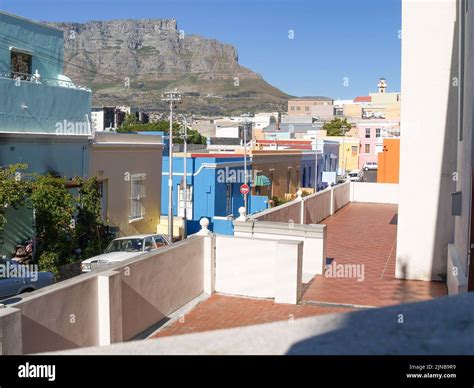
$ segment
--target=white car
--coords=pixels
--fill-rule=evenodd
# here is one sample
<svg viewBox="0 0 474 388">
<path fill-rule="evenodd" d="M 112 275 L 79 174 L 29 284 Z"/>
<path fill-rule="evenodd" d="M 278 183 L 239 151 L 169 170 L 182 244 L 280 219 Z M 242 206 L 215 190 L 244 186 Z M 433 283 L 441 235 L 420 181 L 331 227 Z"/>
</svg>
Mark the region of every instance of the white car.
<svg viewBox="0 0 474 388">
<path fill-rule="evenodd" d="M 358 169 L 356 169 L 351 171 L 347 174 L 347 176 L 350 182 L 351 181 L 357 182 L 362 181 L 363 175 L 363 174 L 362 170 Z"/>
<path fill-rule="evenodd" d="M 366 162 L 363 166 L 363 170 L 366 171 L 372 170 L 376 170 L 378 169 L 378 165 L 377 162 Z"/>
<path fill-rule="evenodd" d="M 93 267 L 101 267 L 123 261 L 160 248 L 171 244 L 170 240 L 165 235 L 138 235 L 119 238 L 113 240 L 106 249 L 105 253 L 88 259 L 81 262 L 81 272 L 89 272 L 93 270 Z"/>
</svg>

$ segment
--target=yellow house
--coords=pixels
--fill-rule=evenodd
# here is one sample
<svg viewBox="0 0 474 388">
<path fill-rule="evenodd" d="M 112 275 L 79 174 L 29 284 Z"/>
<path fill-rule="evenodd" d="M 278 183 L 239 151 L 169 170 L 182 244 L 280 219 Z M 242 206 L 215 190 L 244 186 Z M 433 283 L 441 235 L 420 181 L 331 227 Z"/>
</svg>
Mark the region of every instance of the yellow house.
<svg viewBox="0 0 474 388">
<path fill-rule="evenodd" d="M 359 161 L 360 141 L 359 137 L 337 136 L 325 136 L 321 139 L 325 139 L 339 142 L 339 159 L 338 174 L 342 175 L 343 171 L 350 171 L 358 168 Z"/>
</svg>

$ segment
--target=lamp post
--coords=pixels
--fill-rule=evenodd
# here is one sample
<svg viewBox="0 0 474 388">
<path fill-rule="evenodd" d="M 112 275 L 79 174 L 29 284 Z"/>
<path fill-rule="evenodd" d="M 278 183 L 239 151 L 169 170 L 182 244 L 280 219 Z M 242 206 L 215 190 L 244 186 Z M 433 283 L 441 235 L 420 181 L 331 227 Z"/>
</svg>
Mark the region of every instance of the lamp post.
<svg viewBox="0 0 474 388">
<path fill-rule="evenodd" d="M 170 112 L 169 121 L 169 168 L 168 191 L 168 235 L 171 241 L 173 240 L 173 197 L 172 199 L 173 191 L 173 127 L 172 129 L 173 121 L 173 108 L 176 102 L 181 103 L 181 94 L 176 90 L 169 92 L 165 92 L 162 96 L 162 101 L 169 103 Z"/>
</svg>

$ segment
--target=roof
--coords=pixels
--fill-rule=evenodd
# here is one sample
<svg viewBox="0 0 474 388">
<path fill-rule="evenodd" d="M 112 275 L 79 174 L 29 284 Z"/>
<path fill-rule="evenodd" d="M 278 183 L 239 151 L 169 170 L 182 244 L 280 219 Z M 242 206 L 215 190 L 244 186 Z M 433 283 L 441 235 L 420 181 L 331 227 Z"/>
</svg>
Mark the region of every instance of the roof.
<svg viewBox="0 0 474 388">
<path fill-rule="evenodd" d="M 312 143 L 314 143 L 310 140 L 289 140 L 285 139 L 269 140 L 263 140 L 264 139 L 256 141 L 258 144 L 267 145 L 277 144 L 278 146 L 291 147 L 291 149 L 306 150 L 311 150 L 312 148 Z"/>
<path fill-rule="evenodd" d="M 353 102 L 370 102 L 372 101 L 372 97 L 370 96 L 358 96 L 354 98 Z"/>
<path fill-rule="evenodd" d="M 309 130 L 314 130 L 318 129 L 314 127 L 311 123 L 282 123 L 280 124 L 280 128 L 278 131 L 275 123 L 273 123 L 263 129 L 263 132 L 290 132 L 291 128 L 291 132 L 300 133 L 305 133 Z"/>
<path fill-rule="evenodd" d="M 329 97 L 323 96 L 301 96 L 303 97 L 298 97 L 289 99 L 290 101 L 299 100 L 309 100 L 326 101 L 333 101 L 334 99 Z"/>
</svg>

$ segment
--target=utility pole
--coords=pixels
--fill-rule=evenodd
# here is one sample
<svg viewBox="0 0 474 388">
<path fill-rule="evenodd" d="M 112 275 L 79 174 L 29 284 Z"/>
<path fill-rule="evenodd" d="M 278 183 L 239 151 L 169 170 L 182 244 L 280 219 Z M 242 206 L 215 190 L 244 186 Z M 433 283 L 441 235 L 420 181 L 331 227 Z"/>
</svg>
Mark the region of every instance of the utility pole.
<svg viewBox="0 0 474 388">
<path fill-rule="evenodd" d="M 342 159 L 343 171 L 343 176 L 347 175 L 346 174 L 346 164 L 345 147 L 345 140 L 346 130 L 349 129 L 345 126 L 342 126 L 341 128 L 343 132 L 343 138 L 342 151 L 342 155 L 343 161 Z"/>
<path fill-rule="evenodd" d="M 169 168 L 168 191 L 168 235 L 171 241 L 173 240 L 173 177 L 173 132 L 172 128 L 173 124 L 173 110 L 174 104 L 178 102 L 181 103 L 181 94 L 176 90 L 169 92 L 165 92 L 162 96 L 162 101 L 168 102 L 170 107 L 169 126 Z"/>
<path fill-rule="evenodd" d="M 249 121 L 245 116 L 244 123 L 244 131 L 243 135 L 244 137 L 244 183 L 247 184 L 247 129 Z M 244 194 L 244 202 L 245 214 L 248 214 L 247 204 L 248 202 L 248 194 Z"/>
<path fill-rule="evenodd" d="M 183 239 L 187 239 L 187 124 L 187 119 L 185 115 L 183 119 L 184 123 L 183 140 L 184 146 L 184 150 L 183 171 L 184 171 L 183 178 L 184 176 L 183 183 L 184 190 L 183 193 L 183 200 L 184 204 L 183 213 Z M 193 121 L 191 116 L 191 123 Z"/>
</svg>

